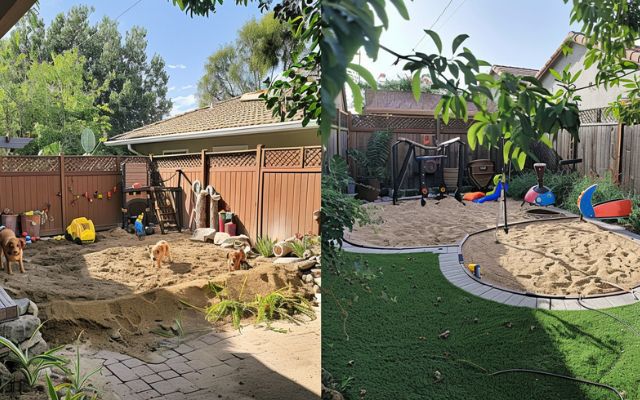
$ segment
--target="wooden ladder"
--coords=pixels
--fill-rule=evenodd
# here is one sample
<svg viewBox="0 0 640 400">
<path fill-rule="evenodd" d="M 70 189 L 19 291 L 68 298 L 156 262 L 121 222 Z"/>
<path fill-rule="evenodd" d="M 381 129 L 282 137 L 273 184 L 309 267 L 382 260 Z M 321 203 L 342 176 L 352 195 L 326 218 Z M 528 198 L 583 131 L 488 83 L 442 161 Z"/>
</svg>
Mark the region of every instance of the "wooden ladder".
<svg viewBox="0 0 640 400">
<path fill-rule="evenodd" d="M 181 227 L 178 221 L 176 211 L 175 200 L 173 195 L 169 190 L 155 189 L 150 191 L 150 196 L 154 206 L 155 215 L 162 234 L 164 234 L 168 231 L 174 231 L 181 232 Z"/>
</svg>

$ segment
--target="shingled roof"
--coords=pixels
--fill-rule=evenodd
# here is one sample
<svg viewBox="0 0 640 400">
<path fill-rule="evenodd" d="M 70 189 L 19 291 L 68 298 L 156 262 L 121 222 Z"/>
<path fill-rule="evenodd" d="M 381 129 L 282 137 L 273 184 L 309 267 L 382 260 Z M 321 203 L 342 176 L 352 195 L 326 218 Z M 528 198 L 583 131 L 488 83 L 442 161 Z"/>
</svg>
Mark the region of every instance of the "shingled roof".
<svg viewBox="0 0 640 400">
<path fill-rule="evenodd" d="M 261 132 L 266 130 L 272 125 L 299 125 L 302 118 L 300 114 L 283 122 L 268 109 L 264 101 L 258 97 L 262 92 L 255 92 L 215 103 L 210 106 L 183 113 L 133 130 L 113 137 L 106 144 L 125 144 L 132 141 L 139 142 L 144 138 L 147 143 L 156 140 L 169 139 L 169 135 L 177 140 L 192 138 L 193 134 L 222 133 L 227 132 L 232 135 L 235 130 L 252 127 L 261 128 Z"/>
<path fill-rule="evenodd" d="M 414 96 L 411 92 L 386 90 L 373 90 L 367 89 L 365 92 L 365 104 L 363 114 L 382 114 L 411 115 L 432 116 L 438 103 L 442 97 L 440 94 L 426 93 L 422 93 L 419 102 L 416 102 Z M 474 104 L 468 102 L 467 105 L 469 115 L 474 115 L 477 110 Z"/>
<path fill-rule="evenodd" d="M 498 65 L 493 65 L 491 68 L 491 72 L 495 73 L 495 74 L 499 75 L 506 72 L 516 76 L 534 76 L 538 73 L 537 69 L 528 68 L 512 66 Z"/>
</svg>

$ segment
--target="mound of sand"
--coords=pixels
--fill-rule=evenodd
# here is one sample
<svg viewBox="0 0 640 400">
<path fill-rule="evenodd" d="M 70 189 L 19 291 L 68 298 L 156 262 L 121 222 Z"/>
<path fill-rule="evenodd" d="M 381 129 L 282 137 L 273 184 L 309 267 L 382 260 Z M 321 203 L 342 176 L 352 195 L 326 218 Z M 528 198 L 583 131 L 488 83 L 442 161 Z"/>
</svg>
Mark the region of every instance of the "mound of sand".
<svg viewBox="0 0 640 400">
<path fill-rule="evenodd" d="M 496 243 L 494 232 L 489 232 L 470 237 L 463 247 L 463 251 L 465 263 L 477 263 L 481 265 L 482 279 L 512 289 L 550 295 L 586 295 L 613 292 L 622 288 L 627 290 L 640 284 L 640 247 L 637 242 L 600 228 L 590 223 L 573 220 L 569 221 L 542 222 L 513 226 L 508 235 L 499 230 L 498 239 L 500 243 Z"/>
<path fill-rule="evenodd" d="M 147 333 L 161 325 L 170 326 L 177 317 L 183 319 L 183 324 L 193 329 L 207 326 L 202 314 L 184 305 L 182 301 L 197 307 L 205 307 L 212 299 L 207 282 L 214 282 L 227 287 L 232 298 L 238 298 L 242 287 L 242 300 L 253 300 L 257 294 L 264 294 L 290 285 L 294 291 L 306 295 L 296 265 L 278 265 L 260 257 L 248 260 L 253 269 L 229 272 L 226 260 L 228 250 L 206 243 L 190 241 L 189 234 L 176 233 L 148 237 L 142 241 L 120 229 L 99 234 L 97 243 L 81 246 L 65 241 L 40 241 L 28 246 L 25 252 L 26 274 L 4 275 L 2 285 L 13 298 L 28 297 L 38 304 L 44 319 L 48 320 L 44 334 L 52 343 L 70 343 L 83 329 L 94 344 L 116 348 L 120 351 L 140 355 L 153 346 L 155 337 Z M 162 239 L 170 243 L 173 263 L 166 263 L 159 269 L 152 265 L 147 247 Z M 115 333 L 123 339 L 115 342 L 111 338 Z"/>
<path fill-rule="evenodd" d="M 481 204 L 467 202 L 463 205 L 450 196 L 440 201 L 429 200 L 426 206 L 422 207 L 419 200 L 405 200 L 394 206 L 389 203 L 382 204 L 370 203 L 365 206 L 374 220 L 373 224 L 355 227 L 353 232 L 346 232 L 345 237 L 348 241 L 357 244 L 387 247 L 409 247 L 428 246 L 458 243 L 467 234 L 496 225 L 496 218 L 500 208 L 498 202 L 488 202 Z M 513 222 L 537 218 L 526 211 L 536 207 L 528 205 L 521 206 L 519 201 L 509 199 L 507 203 L 508 221 Z"/>
</svg>

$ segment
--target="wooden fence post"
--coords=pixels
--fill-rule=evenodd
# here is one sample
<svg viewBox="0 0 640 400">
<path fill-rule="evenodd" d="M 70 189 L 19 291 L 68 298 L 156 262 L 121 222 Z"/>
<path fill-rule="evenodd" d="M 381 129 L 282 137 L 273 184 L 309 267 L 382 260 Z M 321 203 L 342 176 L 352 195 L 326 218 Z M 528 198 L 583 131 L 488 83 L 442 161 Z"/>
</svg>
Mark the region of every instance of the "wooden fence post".
<svg viewBox="0 0 640 400">
<path fill-rule="evenodd" d="M 60 188 L 61 197 L 60 195 L 61 209 L 61 229 L 64 233 L 66 226 L 66 200 L 67 188 L 65 184 L 65 164 L 64 155 L 60 153 L 59 157 L 60 179 L 60 184 L 61 190 Z"/>
<path fill-rule="evenodd" d="M 201 164 L 202 179 L 201 184 L 202 182 L 202 189 L 200 190 L 204 190 L 208 185 L 208 175 L 209 171 L 207 159 L 206 149 L 202 149 L 201 154 Z M 205 198 L 205 221 L 209 221 L 211 217 L 210 215 L 210 207 L 208 203 L 210 200 L 207 195 Z"/>
<path fill-rule="evenodd" d="M 256 238 L 263 235 L 262 230 L 263 202 L 263 177 L 262 168 L 264 161 L 264 149 L 263 145 L 259 144 L 256 148 L 256 162 L 257 184 L 256 209 L 256 233 Z"/>
<path fill-rule="evenodd" d="M 615 182 L 620 184 L 624 183 L 622 168 L 623 170 L 623 152 L 624 134 L 625 126 L 623 122 L 619 122 L 617 131 L 618 135 L 617 140 L 616 157 L 616 161 Z"/>
</svg>

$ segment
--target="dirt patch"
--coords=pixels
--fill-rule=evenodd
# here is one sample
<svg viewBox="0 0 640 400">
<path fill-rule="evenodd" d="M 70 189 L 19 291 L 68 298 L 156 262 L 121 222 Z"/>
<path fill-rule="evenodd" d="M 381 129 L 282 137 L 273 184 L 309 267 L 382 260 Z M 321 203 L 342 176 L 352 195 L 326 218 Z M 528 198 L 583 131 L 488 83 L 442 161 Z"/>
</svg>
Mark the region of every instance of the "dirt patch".
<svg viewBox="0 0 640 400">
<path fill-rule="evenodd" d="M 69 343 L 84 329 L 92 344 L 139 356 L 153 348 L 158 337 L 149 332 L 161 324 L 170 325 L 177 317 L 192 330 L 207 326 L 202 314 L 184 305 L 181 301 L 203 308 L 210 300 L 211 294 L 207 286 L 210 281 L 228 286 L 232 296 L 237 297 L 242 286 L 244 301 L 291 284 L 294 291 L 305 293 L 297 274 L 297 265 L 277 265 L 261 257 L 247 260 L 253 268 L 246 271 L 229 272 L 226 262 L 226 250 L 207 243 L 190 241 L 188 233 L 151 236 L 142 241 L 120 229 L 98 234 L 97 243 L 81 246 L 65 241 L 40 241 L 28 246 L 25 252 L 26 274 L 3 275 L 3 286 L 13 298 L 28 297 L 37 303 L 41 310 L 42 318 L 48 320 L 44 333 L 47 340 L 53 343 Z M 170 243 L 173 263 L 166 263 L 159 269 L 153 266 L 147 248 L 162 238 Z M 113 335 L 122 337 L 118 340 L 112 340 Z"/>
<path fill-rule="evenodd" d="M 498 239 L 500 243 L 496 243 L 494 231 L 470 237 L 463 247 L 465 263 L 476 263 L 481 265 L 482 279 L 510 289 L 550 295 L 589 295 L 617 291 L 621 288 L 628 289 L 640 284 L 640 247 L 636 242 L 600 228 L 590 223 L 572 220 L 570 221 L 540 222 L 512 227 L 507 236 L 503 231 L 498 231 Z"/>
<path fill-rule="evenodd" d="M 351 232 L 345 233 L 345 238 L 353 243 L 367 245 L 387 247 L 410 247 L 439 245 L 456 243 L 463 239 L 465 235 L 489 227 L 495 226 L 500 206 L 497 202 L 488 202 L 481 204 L 466 201 L 464 205 L 450 197 L 439 201 L 429 200 L 426 206 L 422 207 L 419 200 L 405 200 L 394 206 L 388 203 L 381 205 L 373 203 L 365 205 L 376 223 L 356 228 Z M 535 216 L 526 211 L 536 207 L 526 204 L 521 207 L 521 202 L 509 199 L 507 203 L 508 221 L 512 222 L 550 217 L 555 217 L 559 215 L 549 215 Z"/>
</svg>

